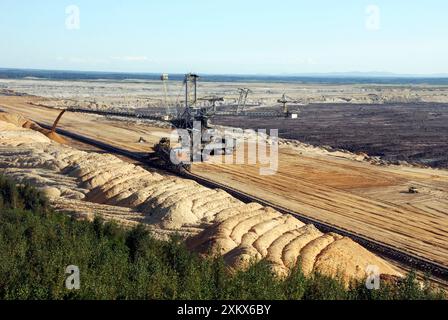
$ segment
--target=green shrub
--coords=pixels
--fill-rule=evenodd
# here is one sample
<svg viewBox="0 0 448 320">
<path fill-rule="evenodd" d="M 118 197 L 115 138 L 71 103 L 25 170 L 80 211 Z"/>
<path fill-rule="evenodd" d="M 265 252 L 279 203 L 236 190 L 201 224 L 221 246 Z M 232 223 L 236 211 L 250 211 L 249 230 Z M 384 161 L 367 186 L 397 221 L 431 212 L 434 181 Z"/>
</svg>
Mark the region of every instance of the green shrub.
<svg viewBox="0 0 448 320">
<path fill-rule="evenodd" d="M 130 231 L 115 224 L 96 219 L 92 222 L 74 220 L 68 215 L 53 212 L 44 198 L 31 186 L 17 186 L 12 182 L 0 176 L 0 299 L 194 299 L 215 300 L 238 299 L 268 299 L 440 299 L 445 297 L 427 287 L 420 288 L 413 273 L 397 287 L 385 287 L 378 291 L 368 291 L 360 284 L 347 290 L 340 281 L 319 275 L 306 278 L 297 266 L 285 280 L 274 275 L 268 263 L 264 261 L 253 263 L 246 271 L 230 272 L 221 257 L 204 258 L 188 251 L 180 237 L 174 237 L 167 242 L 154 239 L 142 224 Z M 65 268 L 70 265 L 79 266 L 81 277 L 81 290 L 68 291 L 65 287 Z"/>
</svg>

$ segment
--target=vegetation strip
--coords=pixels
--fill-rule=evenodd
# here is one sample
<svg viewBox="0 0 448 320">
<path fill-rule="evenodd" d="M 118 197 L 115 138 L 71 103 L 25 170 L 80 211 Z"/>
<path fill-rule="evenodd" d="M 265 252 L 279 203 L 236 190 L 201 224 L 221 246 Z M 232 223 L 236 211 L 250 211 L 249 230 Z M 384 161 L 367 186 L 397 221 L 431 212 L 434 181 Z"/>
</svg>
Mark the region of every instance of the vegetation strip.
<svg viewBox="0 0 448 320">
<path fill-rule="evenodd" d="M 203 258 L 187 250 L 179 238 L 174 237 L 168 242 L 154 240 L 142 224 L 131 230 L 96 219 L 92 222 L 79 221 L 66 214 L 55 213 L 39 192 L 29 185 L 18 185 L 0 175 L 0 299 L 168 299 L 225 300 L 230 299 L 253 300 L 342 299 L 444 299 L 444 294 L 433 290 L 428 286 L 421 288 L 412 273 L 400 283 L 383 285 L 380 290 L 367 290 L 362 282 L 346 289 L 341 281 L 317 274 L 305 278 L 300 269 L 296 269 L 283 281 L 275 276 L 264 261 L 252 265 L 248 270 L 230 273 L 221 258 Z M 81 276 L 80 290 L 71 291 L 65 288 L 65 268 L 69 265 L 78 265 Z"/>
<path fill-rule="evenodd" d="M 359 243 L 374 252 L 415 269 L 439 278 L 443 281 L 448 281 L 448 268 L 444 266 L 424 258 L 409 253 L 351 232 L 313 219 L 298 213 L 247 194 L 235 189 L 198 176 L 191 173 L 184 173 L 183 176 L 193 180 L 209 188 L 220 188 L 236 198 L 244 202 L 256 202 L 271 207 L 280 212 L 293 215 L 305 223 L 313 224 L 323 232 L 335 232 L 348 237 Z M 150 166 L 155 166 L 146 160 L 144 155 L 126 150 L 61 129 L 57 129 L 58 133 L 81 142 L 86 143 L 107 151 L 124 156 Z M 44 128 L 49 128 L 47 124 L 37 123 Z"/>
</svg>

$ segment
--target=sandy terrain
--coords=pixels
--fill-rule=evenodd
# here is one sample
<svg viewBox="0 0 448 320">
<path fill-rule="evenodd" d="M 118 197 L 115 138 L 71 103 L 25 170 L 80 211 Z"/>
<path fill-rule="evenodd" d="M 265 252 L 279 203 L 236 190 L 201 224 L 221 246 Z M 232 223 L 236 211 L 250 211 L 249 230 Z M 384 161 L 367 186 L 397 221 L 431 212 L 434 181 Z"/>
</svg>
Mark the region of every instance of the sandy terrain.
<svg viewBox="0 0 448 320">
<path fill-rule="evenodd" d="M 113 155 L 80 151 L 51 140 L 38 130 L 33 130 L 24 127 L 29 121 L 19 116 L 0 113 L 0 172 L 20 182 L 28 182 L 42 190 L 58 209 L 71 211 L 82 218 L 91 219 L 95 213 L 129 226 L 139 222 L 147 224 L 155 234 L 161 237 L 172 232 L 195 236 L 189 240 L 190 249 L 205 253 L 220 249 L 230 267 L 243 268 L 250 261 L 266 258 L 280 275 L 285 275 L 299 260 L 307 276 L 315 271 L 332 276 L 339 275 L 348 282 L 353 279 L 363 280 L 366 276 L 366 268 L 370 265 L 379 266 L 381 274 L 400 276 L 396 269 L 387 262 L 369 252 L 349 239 L 335 234 L 323 234 L 311 225 L 305 225 L 295 218 L 254 203 L 245 204 L 221 190 L 208 189 L 195 182 L 148 170 L 123 161 Z"/>
<path fill-rule="evenodd" d="M 107 143 L 126 146 L 127 149 L 134 151 L 149 151 L 153 145 L 159 141 L 161 136 L 164 136 L 169 130 L 158 127 L 152 127 L 147 125 L 143 121 L 139 123 L 113 120 L 98 116 L 69 113 L 66 113 L 63 117 L 58 126 L 60 128 L 86 135 L 92 138 L 100 138 Z M 30 106 L 29 102 L 35 102 L 42 99 L 34 97 L 6 97 L 0 95 L 0 110 L 11 111 L 22 114 L 31 119 L 51 125 L 60 113 L 60 110 Z M 139 143 L 140 137 L 144 137 L 147 143 Z"/>
<path fill-rule="evenodd" d="M 194 166 L 194 172 L 293 210 L 314 218 L 428 258 L 448 266 L 448 171 L 404 166 L 373 165 L 362 160 L 366 157 L 340 152 L 331 152 L 299 143 L 288 142 L 280 150 L 280 165 L 277 175 L 264 177 L 259 175 L 259 167 L 246 165 L 227 165 L 203 164 Z M 150 148 L 166 130 L 145 125 L 131 124 L 94 116 L 68 113 L 62 120 L 60 126 L 71 131 L 103 140 L 111 144 L 132 150 L 144 152 Z M 27 105 L 28 97 L 0 97 L 0 108 L 14 112 L 20 112 L 33 119 L 51 124 L 57 115 L 58 111 Z M 418 187 L 419 193 L 410 195 L 408 191 L 411 186 Z M 141 135 L 150 142 L 146 144 L 136 143 Z"/>
<path fill-rule="evenodd" d="M 378 104 L 385 103 L 418 103 L 423 102 L 448 103 L 448 86 L 438 85 L 396 85 L 362 84 L 353 85 L 343 84 L 270 83 L 254 82 L 211 82 L 201 81 L 198 85 L 199 97 L 214 95 L 226 97 L 224 104 L 232 104 L 238 102 L 238 88 L 249 88 L 253 91 L 249 96 L 248 103 L 258 103 L 269 106 L 275 105 L 283 93 L 304 103 Z M 62 81 L 39 79 L 0 79 L 0 87 L 22 93 L 60 100 L 59 105 L 76 103 L 78 105 L 88 106 L 92 103 L 101 106 L 105 105 L 109 108 L 119 107 L 134 108 L 156 107 L 162 105 L 165 101 L 165 95 L 162 81 L 139 81 L 135 80 L 115 81 L 110 80 L 74 81 Z M 174 105 L 183 101 L 182 81 L 168 81 L 167 86 L 167 103 Z"/>
<path fill-rule="evenodd" d="M 363 161 L 355 161 L 337 154 L 333 155 L 308 147 L 289 147 L 281 148 L 278 174 L 271 176 L 260 176 L 257 166 L 241 165 L 198 164 L 193 167 L 193 172 L 259 197 L 300 213 L 408 251 L 444 264 L 448 266 L 448 171 L 400 166 L 375 166 Z M 419 189 L 419 194 L 409 194 L 408 189 L 413 186 Z"/>
<path fill-rule="evenodd" d="M 198 97 L 223 96 L 225 101 L 217 102 L 219 110 L 234 110 L 238 99 L 238 88 L 251 88 L 248 104 L 257 104 L 246 109 L 262 111 L 281 109 L 277 100 L 285 93 L 298 103 L 290 105 L 290 110 L 300 110 L 300 119 L 285 122 L 283 118 L 272 119 L 232 118 L 218 117 L 212 120 L 215 124 L 231 125 L 246 128 L 272 128 L 279 129 L 280 137 L 297 140 L 319 146 L 326 145 L 356 152 L 362 152 L 391 161 L 405 161 L 438 167 L 448 168 L 448 85 L 410 84 L 340 84 L 336 84 L 237 82 L 209 82 L 205 76 L 198 84 Z M 28 94 L 47 98 L 35 99 L 35 103 L 57 108 L 76 107 L 97 110 L 122 110 L 137 109 L 141 112 L 163 115 L 167 113 L 175 113 L 179 105 L 183 103 L 184 93 L 181 81 L 169 81 L 166 85 L 166 98 L 163 81 L 123 80 L 83 80 L 71 81 L 36 79 L 0 79 L 0 94 L 19 95 Z M 209 104 L 200 100 L 199 105 Z"/>
</svg>

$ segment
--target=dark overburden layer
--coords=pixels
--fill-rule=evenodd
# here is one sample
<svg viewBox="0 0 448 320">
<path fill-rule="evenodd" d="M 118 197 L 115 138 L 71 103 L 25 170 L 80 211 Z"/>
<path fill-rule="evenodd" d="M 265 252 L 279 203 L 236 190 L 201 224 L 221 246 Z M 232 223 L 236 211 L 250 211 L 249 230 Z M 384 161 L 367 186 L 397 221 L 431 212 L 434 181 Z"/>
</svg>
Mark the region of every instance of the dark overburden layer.
<svg viewBox="0 0 448 320">
<path fill-rule="evenodd" d="M 364 152 L 372 156 L 381 156 L 384 160 L 397 161 L 407 161 L 442 168 L 448 168 L 448 104 L 402 104 L 368 105 L 335 104 L 311 105 L 302 108 L 299 120 L 271 119 L 259 119 L 240 117 L 217 118 L 213 121 L 218 124 L 248 128 L 256 128 L 279 129 L 279 133 L 282 138 L 295 139 L 314 145 L 326 145 L 355 152 Z"/>
</svg>

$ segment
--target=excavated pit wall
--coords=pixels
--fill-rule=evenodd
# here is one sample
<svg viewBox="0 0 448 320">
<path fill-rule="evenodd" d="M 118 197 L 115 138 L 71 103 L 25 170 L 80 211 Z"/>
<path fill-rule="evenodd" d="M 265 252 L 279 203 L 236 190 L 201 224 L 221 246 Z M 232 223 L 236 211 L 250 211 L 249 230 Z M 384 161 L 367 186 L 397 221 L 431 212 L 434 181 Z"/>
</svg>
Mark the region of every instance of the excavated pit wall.
<svg viewBox="0 0 448 320">
<path fill-rule="evenodd" d="M 80 151 L 52 141 L 41 133 L 23 127 L 22 119 L 14 122 L 9 115 L 9 119 L 0 119 L 0 172 L 20 182 L 28 182 L 40 189 L 50 198 L 57 208 L 79 211 L 88 210 L 124 224 L 147 223 L 153 230 L 166 234 L 177 232 L 188 236 L 187 245 L 191 250 L 206 254 L 220 253 L 231 268 L 244 268 L 254 260 L 266 259 L 279 275 L 285 275 L 299 262 L 306 275 L 317 272 L 333 276 L 340 275 L 347 283 L 353 279 L 365 279 L 368 265 L 378 266 L 382 274 L 400 276 L 390 264 L 371 253 L 350 239 L 333 233 L 323 234 L 312 225 L 306 225 L 294 217 L 282 214 L 270 208 L 254 203 L 246 204 L 234 198 L 222 190 L 214 190 L 204 187 L 193 181 L 146 170 L 141 167 L 125 162 L 112 155 Z"/>
</svg>

